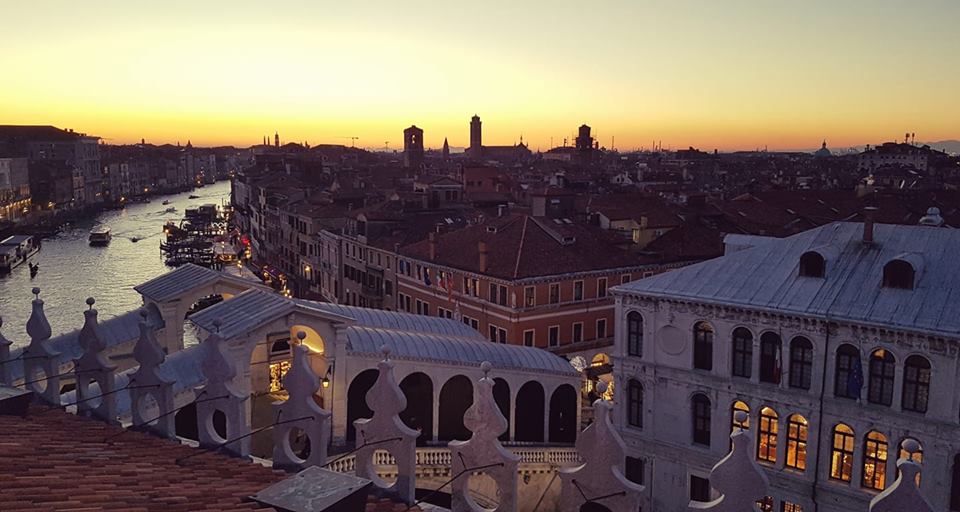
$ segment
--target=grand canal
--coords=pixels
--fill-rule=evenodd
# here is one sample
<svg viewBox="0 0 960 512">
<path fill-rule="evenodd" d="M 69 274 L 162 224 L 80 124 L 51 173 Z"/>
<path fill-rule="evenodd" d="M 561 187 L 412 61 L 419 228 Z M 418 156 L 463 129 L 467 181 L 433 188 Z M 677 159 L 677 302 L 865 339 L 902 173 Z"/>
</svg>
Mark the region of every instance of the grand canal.
<svg viewBox="0 0 960 512">
<path fill-rule="evenodd" d="M 159 248 L 164 221 L 181 219 L 185 209 L 209 203 L 223 204 L 229 201 L 230 184 L 227 180 L 192 191 L 175 195 L 151 197 L 151 203 L 132 203 L 123 209 L 103 212 L 88 220 L 65 226 L 58 234 L 42 240 L 42 248 L 30 261 L 39 264 L 39 274 L 32 280 L 26 264 L 15 268 L 11 274 L 0 277 L 0 314 L 3 320 L 2 333 L 17 346 L 29 343 L 24 327 L 31 311 L 32 287 L 39 287 L 49 322 L 55 335 L 79 328 L 83 322 L 84 299 L 94 296 L 101 320 L 129 311 L 141 305 L 141 298 L 132 288 L 171 269 L 164 264 Z M 90 247 L 88 241 L 89 230 L 96 225 L 109 226 L 113 233 L 113 241 L 106 247 Z M 165 212 L 170 207 L 177 208 L 175 213 Z M 162 205 L 163 200 L 169 200 L 170 205 Z M 189 200 L 191 194 L 200 198 Z"/>
</svg>

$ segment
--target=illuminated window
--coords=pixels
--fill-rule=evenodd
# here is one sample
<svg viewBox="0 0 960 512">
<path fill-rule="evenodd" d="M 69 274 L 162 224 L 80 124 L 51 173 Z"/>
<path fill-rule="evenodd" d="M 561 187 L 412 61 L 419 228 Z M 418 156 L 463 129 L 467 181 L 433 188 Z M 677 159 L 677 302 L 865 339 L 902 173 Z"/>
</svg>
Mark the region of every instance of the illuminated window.
<svg viewBox="0 0 960 512">
<path fill-rule="evenodd" d="M 693 438 L 693 443 L 706 446 L 710 446 L 711 429 L 711 408 L 710 400 L 705 396 L 701 394 L 693 395 L 692 402 Z"/>
<path fill-rule="evenodd" d="M 764 512 L 773 512 L 774 502 L 774 498 L 770 496 L 766 496 L 756 502 L 757 507 L 759 511 Z"/>
<path fill-rule="evenodd" d="M 778 419 L 777 413 L 772 409 L 768 407 L 761 408 L 759 423 L 759 435 L 757 447 L 757 458 L 765 462 L 776 463 L 777 451 Z"/>
<path fill-rule="evenodd" d="M 714 333 L 712 326 L 705 322 L 697 322 L 694 327 L 694 368 L 704 370 L 712 370 L 712 352 Z"/>
<path fill-rule="evenodd" d="M 628 385 L 628 422 L 631 427 L 643 428 L 643 389 L 642 384 L 630 378 Z"/>
<path fill-rule="evenodd" d="M 270 377 L 269 388 L 270 392 L 278 392 L 284 390 L 282 380 L 291 366 L 290 361 L 278 361 L 269 365 L 269 379 Z"/>
<path fill-rule="evenodd" d="M 746 328 L 741 327 L 734 330 L 733 335 L 733 366 L 732 370 L 733 376 L 750 379 L 752 370 L 752 348 L 753 344 L 752 337 L 752 333 Z"/>
<path fill-rule="evenodd" d="M 803 512 L 803 509 L 801 505 L 790 502 L 784 501 L 781 504 L 781 512 Z"/>
<path fill-rule="evenodd" d="M 848 426 L 841 423 L 834 428 L 833 435 L 833 442 L 831 450 L 831 467 L 830 478 L 846 482 L 850 481 L 852 477 L 853 457 L 855 438 L 853 430 Z"/>
<path fill-rule="evenodd" d="M 628 354 L 632 356 L 642 357 L 643 349 L 643 319 L 639 312 L 634 311 L 627 314 L 627 322 Z"/>
<path fill-rule="evenodd" d="M 808 436 L 808 422 L 804 417 L 798 414 L 794 414 L 789 417 L 788 422 L 786 466 L 795 469 L 803 471 L 806 466 L 806 456 Z"/>
<path fill-rule="evenodd" d="M 883 490 L 885 486 L 885 482 L 888 453 L 888 446 L 886 437 L 878 432 L 870 431 L 865 439 L 863 469 L 863 487 L 879 490 Z"/>
<path fill-rule="evenodd" d="M 731 416 L 731 434 L 737 426 L 745 430 L 749 430 L 750 426 L 749 425 L 750 422 L 749 417 L 750 410 L 748 405 L 741 401 L 737 401 L 732 405 Z M 743 422 L 738 422 L 735 415 L 736 411 L 742 411 L 748 414 L 746 418 Z"/>
<path fill-rule="evenodd" d="M 905 362 L 902 404 L 902 408 L 906 410 L 925 413 L 927 409 L 931 376 L 930 364 L 924 357 L 915 355 L 909 357 Z"/>
<path fill-rule="evenodd" d="M 812 378 L 813 354 L 813 347 L 811 342 L 805 337 L 796 337 L 791 341 L 790 350 L 790 375 L 789 384 L 791 388 L 810 389 Z"/>
<path fill-rule="evenodd" d="M 892 402 L 895 374 L 895 360 L 893 356 L 889 351 L 883 349 L 879 349 L 870 354 L 869 375 L 868 399 L 871 403 L 889 406 Z"/>
<path fill-rule="evenodd" d="M 835 396 L 846 398 L 859 398 L 862 384 L 862 378 L 861 367 L 859 361 L 859 352 L 856 347 L 848 344 L 844 344 L 837 349 L 835 375 Z"/>
</svg>

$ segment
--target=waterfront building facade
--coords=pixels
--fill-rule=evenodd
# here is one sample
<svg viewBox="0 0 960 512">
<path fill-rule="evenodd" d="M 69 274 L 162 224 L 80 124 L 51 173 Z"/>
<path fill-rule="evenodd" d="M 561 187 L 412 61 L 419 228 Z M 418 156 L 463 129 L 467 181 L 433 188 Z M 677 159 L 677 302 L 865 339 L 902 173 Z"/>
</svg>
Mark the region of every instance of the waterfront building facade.
<svg viewBox="0 0 960 512">
<path fill-rule="evenodd" d="M 726 256 L 614 288 L 617 314 L 615 376 L 620 390 L 617 421 L 635 469 L 643 475 L 655 510 L 682 510 L 689 500 L 707 501 L 717 496 L 709 481 L 710 465 L 729 449 L 728 437 L 735 425 L 750 429 L 753 439 L 751 454 L 768 474 L 771 492 L 760 508 L 766 511 L 865 511 L 868 502 L 895 481 L 897 460 L 906 441 L 917 441 L 921 450 L 912 456 L 926 467 L 919 487 L 937 510 L 960 510 L 960 396 L 956 374 L 960 365 L 960 302 L 955 295 L 960 286 L 948 255 L 960 251 L 960 234 L 951 229 L 869 223 L 833 223 L 783 239 L 759 239 Z M 749 415 L 743 423 L 733 419 L 738 410 Z"/>
</svg>

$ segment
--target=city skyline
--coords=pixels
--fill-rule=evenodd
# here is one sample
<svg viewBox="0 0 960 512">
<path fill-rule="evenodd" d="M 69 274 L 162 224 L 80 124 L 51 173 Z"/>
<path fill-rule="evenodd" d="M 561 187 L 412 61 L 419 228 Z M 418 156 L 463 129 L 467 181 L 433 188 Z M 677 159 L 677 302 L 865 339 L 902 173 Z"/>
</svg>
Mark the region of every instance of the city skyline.
<svg viewBox="0 0 960 512">
<path fill-rule="evenodd" d="M 118 2 L 94 11 L 66 3 L 9 7 L 10 29 L 0 36 L 2 46 L 18 49 L 0 56 L 0 63 L 8 72 L 0 103 L 6 124 L 52 124 L 102 136 L 109 144 L 147 141 L 249 146 L 279 130 L 283 141 L 350 145 L 352 136 L 360 148 L 402 147 L 401 129 L 414 123 L 424 129 L 424 146 L 438 149 L 446 137 L 455 148 L 468 146 L 468 118 L 476 112 L 484 119 L 484 143 L 513 145 L 522 139 L 534 150 L 570 144 L 577 126 L 589 123 L 602 146 L 622 149 L 649 148 L 654 141 L 673 148 L 692 146 L 707 150 L 813 148 L 823 140 L 838 148 L 880 143 L 914 131 L 923 142 L 960 138 L 954 124 L 960 105 L 950 93 L 960 71 L 947 67 L 957 38 L 949 23 L 960 7 L 954 2 L 931 1 L 905 8 L 901 3 L 852 2 L 837 7 L 820 1 L 800 8 L 743 1 L 720 5 L 693 2 L 612 6 L 586 13 L 569 3 L 547 9 L 540 4 L 472 6 L 444 10 L 427 2 L 396 6 L 386 3 L 360 10 L 344 5 L 292 4 L 282 11 L 222 4 L 133 7 Z M 64 57 L 79 48 L 81 58 Z"/>
</svg>

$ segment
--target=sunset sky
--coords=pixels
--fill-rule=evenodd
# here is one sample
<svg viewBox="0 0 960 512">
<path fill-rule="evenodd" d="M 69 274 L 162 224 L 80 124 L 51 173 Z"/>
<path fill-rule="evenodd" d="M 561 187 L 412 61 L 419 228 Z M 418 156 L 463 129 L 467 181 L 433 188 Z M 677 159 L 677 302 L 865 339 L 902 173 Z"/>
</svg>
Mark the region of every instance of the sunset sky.
<svg viewBox="0 0 960 512">
<path fill-rule="evenodd" d="M 602 145 L 631 150 L 661 139 L 664 147 L 698 147 L 702 149 L 811 148 L 825 138 L 831 147 L 882 142 L 915 131 L 918 142 L 960 137 L 960 0 L 918 1 L 857 0 L 793 2 L 775 0 L 603 1 L 331 1 L 239 2 L 3 0 L 0 49 L 0 124 L 50 124 L 104 136 L 110 144 L 136 141 L 250 145 L 279 130 L 282 140 L 351 144 L 347 136 L 358 136 L 357 146 L 401 148 L 403 128 L 413 123 L 424 128 L 427 146 L 468 145 L 468 119 L 476 112 L 484 121 L 484 144 L 512 144 L 522 136 L 534 150 L 560 144 L 584 122 L 594 127 Z"/>
</svg>

